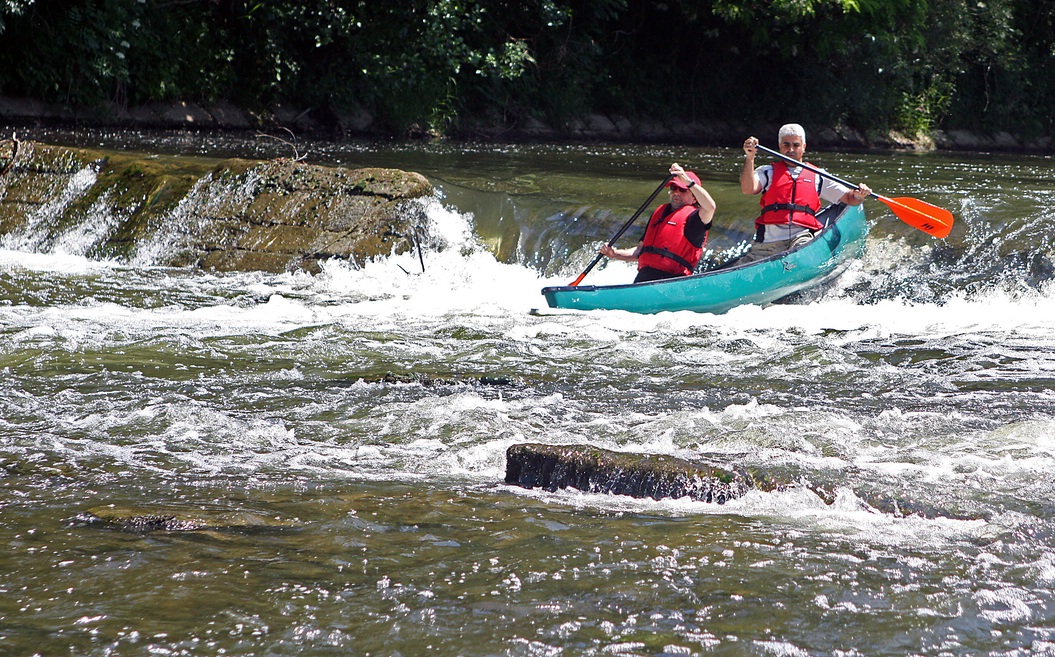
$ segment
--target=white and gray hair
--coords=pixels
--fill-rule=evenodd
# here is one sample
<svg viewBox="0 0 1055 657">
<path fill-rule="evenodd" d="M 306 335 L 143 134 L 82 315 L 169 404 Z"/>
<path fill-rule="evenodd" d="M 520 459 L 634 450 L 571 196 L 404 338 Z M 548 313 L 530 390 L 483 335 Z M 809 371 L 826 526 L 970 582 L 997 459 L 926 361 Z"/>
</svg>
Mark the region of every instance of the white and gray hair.
<svg viewBox="0 0 1055 657">
<path fill-rule="evenodd" d="M 801 125 L 793 123 L 783 125 L 779 130 L 778 137 L 778 143 L 782 141 L 785 136 L 791 135 L 800 137 L 804 143 L 806 139 L 804 128 Z"/>
</svg>

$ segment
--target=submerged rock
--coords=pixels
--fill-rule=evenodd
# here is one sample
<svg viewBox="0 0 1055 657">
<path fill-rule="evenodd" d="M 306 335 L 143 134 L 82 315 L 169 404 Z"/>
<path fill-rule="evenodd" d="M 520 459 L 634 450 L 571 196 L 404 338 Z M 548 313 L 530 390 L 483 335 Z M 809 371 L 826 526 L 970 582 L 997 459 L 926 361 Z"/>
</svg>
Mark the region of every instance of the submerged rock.
<svg viewBox="0 0 1055 657">
<path fill-rule="evenodd" d="M 278 528 L 296 526 L 294 522 L 247 511 L 234 511 L 215 509 L 187 508 L 137 508 L 108 505 L 89 509 L 80 516 L 81 521 L 89 523 L 101 523 L 127 531 L 138 532 L 165 531 L 237 530 L 268 528 Z"/>
<path fill-rule="evenodd" d="M 0 143 L 0 239 L 7 248 L 40 252 L 61 252 L 165 266 L 196 266 L 219 271 L 318 271 L 320 261 L 338 257 L 360 263 L 375 257 L 412 250 L 428 239 L 423 207 L 411 201 L 434 193 L 430 183 L 420 174 L 393 169 L 350 169 L 318 166 L 287 159 L 261 161 L 160 156 L 60 147 L 11 139 Z"/>
<path fill-rule="evenodd" d="M 460 385 L 464 384 L 501 387 L 506 386 L 513 386 L 518 383 L 510 377 L 484 375 L 476 377 L 438 377 L 427 373 L 399 374 L 389 372 L 383 375 L 362 377 L 363 382 L 378 382 L 388 384 L 416 384 L 428 387 L 444 385 Z"/>
<path fill-rule="evenodd" d="M 627 495 L 632 497 L 658 499 L 687 497 L 694 500 L 721 504 L 741 496 L 754 487 L 753 479 L 747 472 L 723 469 L 689 462 L 669 456 L 620 453 L 584 445 L 566 445 L 518 444 L 508 447 L 505 482 L 528 488 L 538 487 L 548 491 L 571 488 L 588 492 Z"/>
</svg>

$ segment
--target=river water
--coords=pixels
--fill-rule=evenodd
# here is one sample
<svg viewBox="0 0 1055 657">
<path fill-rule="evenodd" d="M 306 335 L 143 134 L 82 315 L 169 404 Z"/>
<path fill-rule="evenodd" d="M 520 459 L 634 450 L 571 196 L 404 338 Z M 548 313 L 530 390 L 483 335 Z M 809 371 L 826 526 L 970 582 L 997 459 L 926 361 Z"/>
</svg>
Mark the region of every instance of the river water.
<svg viewBox="0 0 1055 657">
<path fill-rule="evenodd" d="M 91 228 L 47 252 L 0 249 L 0 654 L 17 656 L 290 655 L 1054 655 L 1055 641 L 1055 293 L 1051 286 L 1055 167 L 1050 156 L 812 152 L 812 161 L 888 196 L 913 196 L 952 210 L 958 225 L 944 242 L 912 229 L 872 199 L 866 206 L 872 226 L 865 255 L 834 284 L 791 303 L 735 309 L 724 315 L 548 311 L 539 289 L 568 282 L 657 186 L 674 160 L 697 171 L 720 205 L 710 246 L 718 254 L 749 235 L 753 200 L 738 194 L 739 149 L 623 146 L 318 143 L 297 145 L 312 161 L 349 166 L 392 166 L 424 173 L 439 190 L 426 204 L 433 237 L 430 248 L 353 267 L 331 261 L 319 275 L 223 274 L 90 259 Z M 520 489 L 503 483 L 507 447 L 522 442 L 593 445 L 615 450 L 696 458 L 782 473 L 801 484 L 720 504 Z M 41 132 L 36 138 L 193 155 L 288 156 L 274 140 L 218 140 L 200 135 L 61 134 Z M 634 276 L 627 264 L 615 263 L 591 271 L 587 283 L 625 282 Z"/>
</svg>

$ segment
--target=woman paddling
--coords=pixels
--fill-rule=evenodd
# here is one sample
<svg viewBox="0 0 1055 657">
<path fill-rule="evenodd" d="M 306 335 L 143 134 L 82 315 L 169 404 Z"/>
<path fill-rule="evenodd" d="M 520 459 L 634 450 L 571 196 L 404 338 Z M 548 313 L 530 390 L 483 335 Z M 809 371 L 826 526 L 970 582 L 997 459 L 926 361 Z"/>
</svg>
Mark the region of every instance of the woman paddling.
<svg viewBox="0 0 1055 657">
<path fill-rule="evenodd" d="M 641 242 L 633 249 L 616 249 L 607 243 L 599 249 L 600 254 L 612 259 L 627 261 L 637 261 L 639 270 L 634 283 L 679 277 L 691 274 L 699 262 L 716 207 L 714 200 L 702 186 L 697 175 L 690 171 L 685 171 L 681 165 L 674 163 L 669 169 L 672 179 L 667 183 L 669 202 L 656 208 L 651 217 Z"/>
</svg>

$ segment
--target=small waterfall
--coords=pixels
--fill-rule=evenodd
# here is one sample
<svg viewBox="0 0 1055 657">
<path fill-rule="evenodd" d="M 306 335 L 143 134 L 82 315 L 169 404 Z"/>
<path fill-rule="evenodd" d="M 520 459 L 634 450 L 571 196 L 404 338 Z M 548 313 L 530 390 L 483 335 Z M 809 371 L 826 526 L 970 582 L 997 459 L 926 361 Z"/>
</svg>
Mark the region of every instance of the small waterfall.
<svg viewBox="0 0 1055 657">
<path fill-rule="evenodd" d="M 149 266 L 186 260 L 192 260 L 195 256 L 191 245 L 208 234 L 210 224 L 218 219 L 245 214 L 255 198 L 260 184 L 259 172 L 251 170 L 243 176 L 217 176 L 210 172 L 195 182 L 187 194 L 174 207 L 157 218 L 148 228 L 146 236 L 138 242 L 130 262 L 133 266 Z"/>
<path fill-rule="evenodd" d="M 38 177 L 34 182 L 32 194 L 44 201 L 28 214 L 22 224 L 15 230 L 0 237 L 0 246 L 7 249 L 28 252 L 84 254 L 109 232 L 107 228 L 112 226 L 113 222 L 106 203 L 101 199 L 92 205 L 93 210 L 83 223 L 68 228 L 63 226 L 70 207 L 88 192 L 98 180 L 98 165 L 93 163 L 68 176 Z"/>
<path fill-rule="evenodd" d="M 83 223 L 75 225 L 55 237 L 51 250 L 55 253 L 91 257 L 97 256 L 101 247 L 117 230 L 120 225 L 131 217 L 131 211 L 121 209 L 113 205 L 110 192 L 104 192 L 90 207 L 85 215 Z"/>
</svg>

